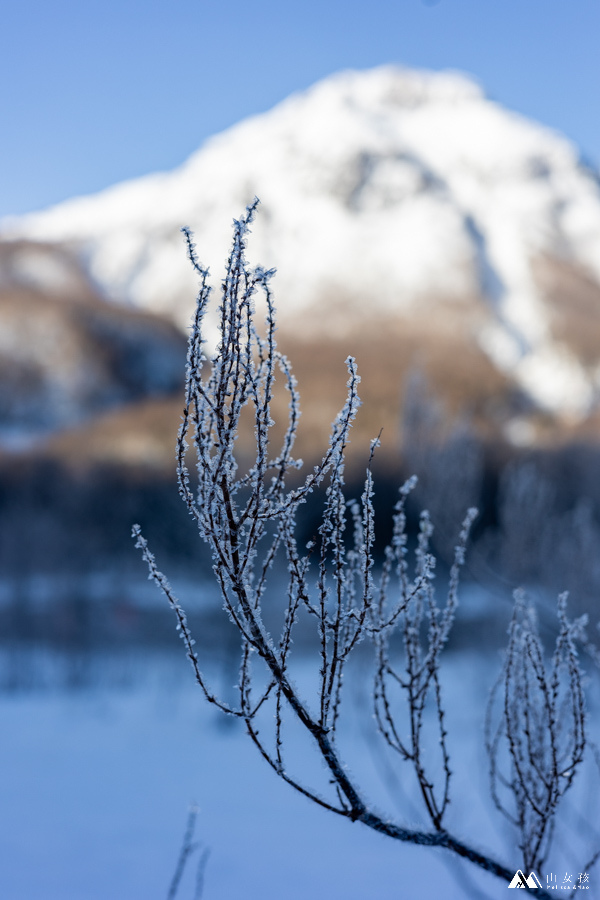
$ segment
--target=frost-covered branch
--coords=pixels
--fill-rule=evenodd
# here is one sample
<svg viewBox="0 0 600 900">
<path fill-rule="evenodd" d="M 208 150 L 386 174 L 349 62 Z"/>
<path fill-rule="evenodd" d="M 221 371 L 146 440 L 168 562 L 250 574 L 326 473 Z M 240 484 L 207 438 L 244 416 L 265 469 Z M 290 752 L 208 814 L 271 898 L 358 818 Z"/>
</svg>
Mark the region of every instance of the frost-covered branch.
<svg viewBox="0 0 600 900">
<path fill-rule="evenodd" d="M 571 622 L 566 615 L 567 594 L 561 594 L 558 603 L 559 631 L 550 665 L 546 663 L 538 631 L 535 611 L 521 590 L 515 593 L 515 607 L 509 631 L 509 642 L 502 673 L 492 693 L 486 721 L 486 743 L 489 757 L 492 794 L 495 805 L 517 829 L 525 869 L 540 869 L 547 855 L 559 802 L 572 784 L 576 773 L 583 761 L 586 742 L 586 715 L 577 643 L 584 635 L 585 617 Z"/>
<path fill-rule="evenodd" d="M 293 455 L 300 414 L 299 394 L 289 361 L 277 350 L 275 311 L 270 284 L 274 272 L 246 263 L 246 239 L 257 209 L 256 199 L 235 224 L 218 310 L 220 341 L 210 359 L 205 352 L 205 320 L 211 295 L 207 270 L 198 260 L 190 231 L 184 230 L 189 258 L 201 282 L 189 340 L 183 416 L 177 442 L 177 475 L 180 494 L 204 542 L 209 545 L 225 611 L 238 632 L 241 648 L 237 706 L 224 703 L 205 681 L 183 610 L 136 525 L 134 535 L 154 580 L 170 602 L 197 681 L 209 703 L 244 720 L 249 737 L 275 772 L 295 789 L 324 808 L 401 841 L 445 848 L 507 881 L 515 872 L 451 835 L 445 828 L 452 774 L 443 697 L 441 654 L 449 639 L 458 602 L 458 579 L 475 510 L 468 512 L 459 535 L 445 605 L 438 605 L 434 588 L 435 560 L 430 551 L 432 526 L 427 512 L 422 514 L 414 565 L 409 564 L 405 506 L 416 479 L 401 486 L 393 520 L 393 534 L 381 567 L 375 568 L 374 482 L 370 465 L 379 439 L 373 442 L 360 499 L 347 501 L 344 482 L 345 454 L 359 404 L 356 360 L 348 357 L 347 399 L 334 422 L 322 462 L 301 481 L 296 473 L 302 465 Z M 513 773 L 503 781 L 513 792 L 526 865 L 539 864 L 548 835 L 548 825 L 561 795 L 569 787 L 585 747 L 583 700 L 580 673 L 574 648 L 577 626 L 568 623 L 561 605 L 561 632 L 550 677 L 546 675 L 541 648 L 518 601 L 505 673 L 503 725 L 489 741 L 493 757 L 503 734 L 508 740 Z M 365 640 L 373 647 L 375 660 L 373 703 L 380 736 L 414 771 L 429 822 L 428 831 L 397 824 L 378 815 L 342 761 L 337 729 L 345 702 L 344 675 L 350 658 Z M 329 773 L 324 790 L 312 782 L 306 771 L 291 771 L 286 761 L 286 730 L 291 719 L 301 724 Z M 299 621 L 314 625 L 316 669 L 308 694 L 301 692 L 290 672 Z M 325 492 L 321 523 L 307 547 L 298 546 L 296 520 L 299 508 L 320 485 Z M 274 447 L 273 401 L 277 385 L 288 393 L 288 418 L 278 446 Z M 276 558 L 285 559 L 288 582 L 267 602 L 267 588 Z M 243 429 L 254 431 L 253 462 L 244 470 L 236 442 Z M 562 673 L 566 673 L 569 731 L 563 735 Z M 425 733 L 426 709 L 434 709 L 435 734 L 432 740 Z M 266 307 L 264 323 L 257 323 L 255 301 L 261 293 Z M 279 631 L 264 619 L 267 606 L 280 615 Z M 188 467 L 191 453 L 196 456 L 193 474 Z"/>
</svg>

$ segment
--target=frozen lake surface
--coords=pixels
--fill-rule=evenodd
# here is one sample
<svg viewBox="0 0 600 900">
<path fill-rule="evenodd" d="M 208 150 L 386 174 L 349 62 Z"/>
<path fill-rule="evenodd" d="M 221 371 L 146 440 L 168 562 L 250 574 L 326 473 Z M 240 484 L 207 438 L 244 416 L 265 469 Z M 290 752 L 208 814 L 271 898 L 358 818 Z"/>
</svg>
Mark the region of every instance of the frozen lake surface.
<svg viewBox="0 0 600 900">
<path fill-rule="evenodd" d="M 10 900 L 161 900 L 166 897 L 180 849 L 188 808 L 193 800 L 200 807 L 196 837 L 210 848 L 203 900 L 304 900 L 309 897 L 333 900 L 378 900 L 382 898 L 506 898 L 507 884 L 453 859 L 449 853 L 401 844 L 316 807 L 278 779 L 245 736 L 242 725 L 218 714 L 204 702 L 184 658 L 149 651 L 125 666 L 123 660 L 97 659 L 95 671 L 80 662 L 31 653 L 20 658 L 20 676 L 1 696 L 0 790 L 2 863 L 0 867 L 0 897 Z M 516 870 L 520 863 L 506 827 L 490 805 L 482 726 L 487 694 L 499 666 L 499 658 L 466 652 L 446 655 L 445 672 L 451 750 L 456 774 L 448 828 Z M 358 712 L 344 725 L 342 745 L 351 766 L 381 810 L 384 802 L 397 822 L 410 825 L 426 824 L 415 798 L 410 770 L 396 762 L 392 768 L 375 750 L 360 722 L 371 723 L 365 686 L 357 679 L 351 693 Z M 598 781 L 592 794 L 581 790 L 569 813 L 587 835 L 597 827 Z M 585 852 L 572 828 L 555 863 L 575 873 Z M 177 897 L 193 900 L 195 872 L 191 862 Z M 599 896 L 600 872 L 593 872 L 588 897 Z M 39 673 L 28 690 L 23 687 L 28 666 Z M 293 747 L 289 766 L 302 765 L 302 751 Z M 215 677 L 231 684 L 236 672 L 219 670 Z M 591 702 L 591 719 L 597 725 L 599 708 Z"/>
</svg>

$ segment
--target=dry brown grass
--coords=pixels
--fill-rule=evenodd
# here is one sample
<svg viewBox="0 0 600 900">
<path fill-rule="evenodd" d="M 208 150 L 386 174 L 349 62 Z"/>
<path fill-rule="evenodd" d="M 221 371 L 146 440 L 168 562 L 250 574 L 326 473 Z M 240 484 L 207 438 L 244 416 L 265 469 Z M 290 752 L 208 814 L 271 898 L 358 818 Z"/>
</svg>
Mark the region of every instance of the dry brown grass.
<svg viewBox="0 0 600 900">
<path fill-rule="evenodd" d="M 536 280 L 543 293 L 551 312 L 553 333 L 557 339 L 566 343 L 586 367 L 597 366 L 600 361 L 600 285 L 583 269 L 566 260 L 545 257 L 533 260 L 533 269 Z"/>
<path fill-rule="evenodd" d="M 130 475 L 137 473 L 143 477 L 160 475 L 169 477 L 173 475 L 175 462 L 175 440 L 182 412 L 181 396 L 172 397 L 147 400 L 122 407 L 117 410 L 103 414 L 80 426 L 64 430 L 41 443 L 35 451 L 36 455 L 56 460 L 71 470 L 85 472 L 95 468 L 108 466 L 128 470 Z"/>
<path fill-rule="evenodd" d="M 409 382 L 418 373 L 425 383 L 428 392 L 445 412 L 446 424 L 460 419 L 467 420 L 484 435 L 493 433 L 509 414 L 514 404 L 514 395 L 508 379 L 496 370 L 459 323 L 445 323 L 447 327 L 433 328 L 425 321 L 396 321 L 373 322 L 354 337 L 332 338 L 295 338 L 286 333 L 280 336 L 280 345 L 293 361 L 302 399 L 302 417 L 299 436 L 299 455 L 312 461 L 325 444 L 331 421 L 343 403 L 347 375 L 343 360 L 351 353 L 356 357 L 362 380 L 359 391 L 363 404 L 356 419 L 349 455 L 350 462 L 366 460 L 370 440 L 384 428 L 381 456 L 397 463 L 401 446 L 403 413 Z"/>
</svg>

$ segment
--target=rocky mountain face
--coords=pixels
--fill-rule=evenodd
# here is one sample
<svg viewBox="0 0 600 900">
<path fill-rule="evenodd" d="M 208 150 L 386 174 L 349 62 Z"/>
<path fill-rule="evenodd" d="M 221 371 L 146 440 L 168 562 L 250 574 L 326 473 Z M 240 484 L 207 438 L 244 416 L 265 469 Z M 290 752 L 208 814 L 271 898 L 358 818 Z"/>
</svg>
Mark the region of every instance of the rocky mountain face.
<svg viewBox="0 0 600 900">
<path fill-rule="evenodd" d="M 182 368 L 185 357 L 185 340 L 179 331 L 164 319 L 141 310 L 110 303 L 94 284 L 76 257 L 58 245 L 17 241 L 0 243 L 0 440 L 15 444 L 88 420 L 101 412 L 151 396 L 170 394 L 182 385 Z"/>
</svg>

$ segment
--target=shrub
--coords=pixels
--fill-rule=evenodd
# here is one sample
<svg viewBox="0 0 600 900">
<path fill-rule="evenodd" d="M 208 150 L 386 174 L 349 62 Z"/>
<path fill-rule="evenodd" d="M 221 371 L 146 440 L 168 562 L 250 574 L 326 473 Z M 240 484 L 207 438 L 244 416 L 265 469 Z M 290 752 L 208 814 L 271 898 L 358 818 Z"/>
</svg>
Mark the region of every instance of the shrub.
<svg viewBox="0 0 600 900">
<path fill-rule="evenodd" d="M 225 611 L 239 633 L 242 654 L 236 707 L 217 697 L 203 675 L 183 609 L 157 566 L 138 525 L 132 530 L 153 578 L 171 604 L 196 680 L 209 703 L 244 721 L 248 736 L 277 775 L 319 806 L 398 840 L 447 849 L 507 881 L 515 872 L 449 833 L 445 826 L 452 774 L 448 748 L 440 660 L 451 631 L 458 602 L 458 581 L 474 511 L 469 509 L 460 531 L 444 606 L 439 606 L 434 589 L 435 561 L 429 550 L 432 527 L 428 513 L 423 512 L 412 565 L 410 559 L 404 506 L 416 479 L 401 486 L 394 514 L 393 535 L 380 567 L 375 565 L 372 460 L 379 440 L 372 441 L 361 499 L 348 503 L 344 495 L 344 457 L 359 402 L 356 362 L 348 357 L 347 401 L 334 422 L 323 461 L 301 481 L 297 474 L 302 462 L 292 456 L 300 413 L 298 391 L 289 361 L 277 351 L 275 312 L 270 285 L 274 271 L 247 265 L 244 243 L 258 205 L 257 199 L 236 223 L 218 310 L 220 342 L 210 362 L 204 352 L 204 325 L 210 298 L 207 269 L 199 264 L 190 232 L 184 229 L 190 259 L 201 281 L 189 342 L 184 410 L 177 443 L 177 473 L 180 493 L 203 541 L 209 545 Z M 495 801 L 518 827 L 524 866 L 541 866 L 558 803 L 581 764 L 586 741 L 581 672 L 574 644 L 584 624 L 567 620 L 564 597 L 559 604 L 560 632 L 550 674 L 546 673 L 542 650 L 523 600 L 518 599 L 504 671 L 503 710 L 497 727 L 489 710 L 488 736 Z M 379 816 L 341 760 L 338 724 L 345 699 L 344 672 L 363 641 L 372 643 L 375 653 L 373 708 L 380 737 L 413 769 L 431 828 L 419 831 Z M 326 766 L 328 793 L 323 793 L 302 773 L 287 769 L 283 720 L 288 713 L 301 724 Z M 313 696 L 303 695 L 291 676 L 292 641 L 302 618 L 313 625 L 315 636 Z M 296 516 L 301 505 L 320 485 L 325 484 L 322 520 L 313 540 L 301 548 L 296 539 Z M 278 632 L 265 620 L 265 596 L 274 561 L 283 555 L 288 578 L 276 607 L 282 619 Z M 277 453 L 272 451 L 272 405 L 276 376 L 282 378 L 290 398 L 287 426 Z M 255 452 L 250 466 L 243 469 L 235 445 L 244 424 L 254 429 Z M 256 323 L 255 296 L 260 290 L 266 300 L 266 329 L 262 335 Z M 500 774 L 500 750 L 507 746 L 509 775 Z M 188 468 L 189 443 L 196 455 L 194 483 Z M 433 709 L 434 736 L 425 730 L 426 709 Z M 563 700 L 570 712 L 569 722 L 562 721 L 559 706 Z M 401 722 L 401 706 L 405 707 L 408 729 Z"/>
</svg>

